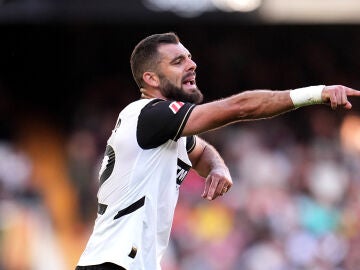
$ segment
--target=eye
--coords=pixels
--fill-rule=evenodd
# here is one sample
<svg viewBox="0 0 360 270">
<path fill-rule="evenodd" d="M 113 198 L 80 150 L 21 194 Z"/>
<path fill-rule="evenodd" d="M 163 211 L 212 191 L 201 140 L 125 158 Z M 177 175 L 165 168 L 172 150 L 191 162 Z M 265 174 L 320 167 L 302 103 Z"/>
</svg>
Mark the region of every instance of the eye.
<svg viewBox="0 0 360 270">
<path fill-rule="evenodd" d="M 178 65 L 182 63 L 183 61 L 183 59 L 181 58 L 179 58 L 174 61 L 173 62 L 174 65 Z"/>
<path fill-rule="evenodd" d="M 185 59 L 185 57 L 183 56 L 179 56 L 174 59 L 173 60 L 171 63 L 174 65 L 179 65 L 183 63 Z"/>
</svg>

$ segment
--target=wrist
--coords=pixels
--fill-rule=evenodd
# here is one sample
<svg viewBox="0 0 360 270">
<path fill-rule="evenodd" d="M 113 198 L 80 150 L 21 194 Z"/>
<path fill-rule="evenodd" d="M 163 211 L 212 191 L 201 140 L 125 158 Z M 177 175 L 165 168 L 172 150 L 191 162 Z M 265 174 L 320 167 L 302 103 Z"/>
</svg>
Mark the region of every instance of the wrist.
<svg viewBox="0 0 360 270">
<path fill-rule="evenodd" d="M 223 163 L 224 164 L 219 164 L 215 167 L 210 170 L 209 173 L 210 174 L 216 174 L 225 176 L 230 177 L 230 172 L 227 166 Z"/>
<path fill-rule="evenodd" d="M 290 97 L 293 103 L 295 108 L 299 108 L 299 107 L 311 105 L 316 104 L 321 104 L 323 103 L 322 96 L 322 92 L 325 86 L 326 85 L 318 85 L 316 86 L 312 86 L 294 89 L 290 91 Z"/>
</svg>

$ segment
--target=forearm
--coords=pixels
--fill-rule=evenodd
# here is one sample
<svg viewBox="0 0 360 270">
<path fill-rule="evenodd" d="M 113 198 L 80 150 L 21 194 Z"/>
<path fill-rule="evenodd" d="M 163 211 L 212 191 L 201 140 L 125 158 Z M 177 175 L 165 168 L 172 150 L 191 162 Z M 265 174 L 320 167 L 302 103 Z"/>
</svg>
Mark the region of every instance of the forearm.
<svg viewBox="0 0 360 270">
<path fill-rule="evenodd" d="M 193 152 L 191 152 L 189 156 L 192 162 L 193 167 L 198 173 L 202 177 L 206 178 L 205 183 L 204 191 L 202 195 L 203 198 L 207 198 L 208 200 L 212 200 L 219 196 L 220 196 L 227 192 L 231 187 L 233 183 L 228 169 L 220 155 L 215 148 L 203 140 L 198 137 L 196 146 Z"/>
<path fill-rule="evenodd" d="M 218 170 L 229 171 L 224 161 L 218 152 L 214 147 L 198 137 L 197 140 L 197 147 L 194 152 L 189 156 L 192 161 L 192 165 L 193 169 L 197 171 L 200 176 L 205 177 L 212 171 Z"/>
<path fill-rule="evenodd" d="M 326 103 L 331 105 L 334 110 L 339 106 L 349 110 L 352 107 L 347 98 L 347 95 L 358 95 L 358 92 L 352 89 L 347 88 L 343 86 L 333 86 L 318 85 L 285 91 L 261 91 L 245 92 L 243 96 L 250 96 L 249 100 L 240 97 L 240 107 L 242 101 L 254 107 L 248 107 L 242 106 L 245 112 L 243 117 L 241 114 L 240 118 L 254 119 L 271 117 L 288 111 L 294 108 L 316 104 Z"/>
<path fill-rule="evenodd" d="M 255 90 L 251 91 L 247 91 L 231 97 L 223 102 L 225 102 L 224 106 L 228 107 L 233 109 L 234 121 L 248 120 L 266 118 L 275 116 L 286 112 L 291 110 L 295 108 L 293 103 L 290 97 L 290 91 L 281 91 L 259 90 Z"/>
</svg>

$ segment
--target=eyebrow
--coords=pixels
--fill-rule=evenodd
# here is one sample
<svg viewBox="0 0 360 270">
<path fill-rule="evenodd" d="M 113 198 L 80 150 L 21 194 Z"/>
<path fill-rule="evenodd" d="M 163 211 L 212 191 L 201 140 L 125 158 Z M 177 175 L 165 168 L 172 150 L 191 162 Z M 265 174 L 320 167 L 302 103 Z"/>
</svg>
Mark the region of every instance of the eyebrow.
<svg viewBox="0 0 360 270">
<path fill-rule="evenodd" d="M 182 54 L 176 57 L 170 61 L 170 63 L 174 63 L 178 60 L 180 59 L 181 60 L 186 58 L 187 57 L 191 58 L 193 56 L 189 53 L 186 55 Z"/>
</svg>

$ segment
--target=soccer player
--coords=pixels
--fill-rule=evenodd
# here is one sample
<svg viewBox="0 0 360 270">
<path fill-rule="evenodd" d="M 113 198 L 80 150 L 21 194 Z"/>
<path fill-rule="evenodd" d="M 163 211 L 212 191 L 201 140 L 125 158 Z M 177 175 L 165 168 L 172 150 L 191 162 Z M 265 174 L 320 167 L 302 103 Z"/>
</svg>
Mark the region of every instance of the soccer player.
<svg viewBox="0 0 360 270">
<path fill-rule="evenodd" d="M 202 197 L 212 200 L 226 193 L 233 185 L 229 171 L 223 160 L 213 147 L 196 135 L 238 121 L 273 117 L 299 107 L 314 104 L 330 104 L 332 108 L 351 109 L 352 105 L 348 100 L 349 96 L 360 96 L 360 92 L 341 85 L 328 86 L 320 85 L 285 91 L 259 90 L 246 91 L 217 101 L 201 104 L 203 97 L 196 83 L 196 65 L 189 52 L 174 33 L 153 34 L 140 41 L 134 49 L 131 56 L 131 67 L 134 78 L 141 92 L 141 99 L 131 103 L 121 111 L 107 144 L 103 161 L 99 174 L 100 185 L 98 193 L 98 213 L 94 228 L 86 247 L 78 263 L 77 270 L 102 269 L 151 270 L 160 269 L 160 262 L 168 243 L 175 208 L 180 186 L 191 167 L 206 179 Z"/>
</svg>

